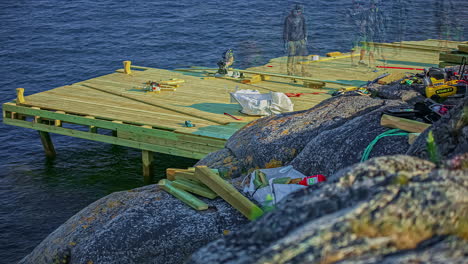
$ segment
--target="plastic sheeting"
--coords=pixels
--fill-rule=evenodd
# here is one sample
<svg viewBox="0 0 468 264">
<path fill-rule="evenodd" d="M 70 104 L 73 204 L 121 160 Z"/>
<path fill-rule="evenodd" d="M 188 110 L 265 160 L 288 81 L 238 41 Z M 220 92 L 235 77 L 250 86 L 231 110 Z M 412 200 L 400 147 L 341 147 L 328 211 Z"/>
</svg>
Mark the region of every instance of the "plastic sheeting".
<svg viewBox="0 0 468 264">
<path fill-rule="evenodd" d="M 283 93 L 275 92 L 271 92 L 267 94 L 262 94 L 255 90 L 240 90 L 229 94 L 231 94 L 231 98 L 242 106 L 242 113 L 249 115 L 258 115 L 263 116 L 282 113 L 287 112 L 292 112 L 294 106 L 290 99 Z"/>
<path fill-rule="evenodd" d="M 244 188 L 244 192 L 250 194 L 258 202 L 262 205 L 264 205 L 267 199 L 267 196 L 270 195 L 273 197 L 273 203 L 275 204 L 292 192 L 302 189 L 307 188 L 307 186 L 296 184 L 274 184 L 273 180 L 277 178 L 290 177 L 291 179 L 302 178 L 306 176 L 296 170 L 291 166 L 287 166 L 283 167 L 268 169 L 260 169 L 259 171 L 263 172 L 266 176 L 267 181 L 270 182 L 268 186 L 257 189 L 255 189 L 254 181 L 255 177 L 255 171 L 250 174 L 250 181 L 248 185 Z"/>
</svg>

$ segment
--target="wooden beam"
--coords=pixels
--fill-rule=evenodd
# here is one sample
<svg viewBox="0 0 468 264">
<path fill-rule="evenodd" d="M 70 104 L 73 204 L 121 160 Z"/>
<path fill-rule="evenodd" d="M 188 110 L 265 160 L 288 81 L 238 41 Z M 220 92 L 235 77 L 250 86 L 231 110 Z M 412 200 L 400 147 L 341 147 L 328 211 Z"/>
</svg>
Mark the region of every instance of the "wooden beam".
<svg viewBox="0 0 468 264">
<path fill-rule="evenodd" d="M 173 147 L 146 143 L 114 137 L 106 135 L 96 134 L 91 133 L 67 128 L 53 126 L 25 121 L 18 120 L 6 118 L 2 121 L 6 124 L 13 125 L 21 127 L 29 128 L 37 130 L 86 139 L 96 141 L 139 149 L 179 156 L 195 159 L 200 159 L 205 157 L 208 153 L 199 152 L 195 149 L 191 151 L 175 148 Z"/>
<path fill-rule="evenodd" d="M 49 133 L 47 132 L 42 131 L 38 131 L 40 136 L 41 141 L 45 151 L 46 156 L 49 158 L 55 158 L 56 156 L 56 154 L 54 146 Z"/>
<path fill-rule="evenodd" d="M 158 185 L 164 190 L 170 194 L 174 196 L 183 202 L 196 210 L 204 210 L 208 209 L 208 205 L 191 194 L 183 190 L 177 188 L 171 184 L 171 182 L 165 179 L 163 179 L 159 181 Z"/>
<path fill-rule="evenodd" d="M 401 129 L 402 130 L 415 133 L 421 133 L 432 125 L 429 124 L 420 122 L 408 119 L 396 117 L 384 114 L 381 118 L 381 125 L 385 127 Z"/>
<path fill-rule="evenodd" d="M 100 88 L 87 84 L 83 83 L 82 86 L 93 89 L 110 94 L 122 97 L 138 102 L 157 107 L 167 110 L 186 115 L 205 120 L 213 122 L 218 124 L 225 125 L 229 123 L 230 122 L 222 122 L 218 119 L 215 118 L 205 117 L 193 114 L 194 113 L 189 110 L 184 110 L 176 109 L 169 104 L 151 102 L 144 100 L 139 99 L 129 96 L 125 95 L 121 93 L 112 91 L 108 89 L 104 89 Z"/>
<path fill-rule="evenodd" d="M 118 131 L 116 130 L 112 130 L 112 136 L 117 137 L 118 137 Z M 124 124 L 123 123 L 122 121 L 115 120 L 113 121 L 111 122 L 113 123 L 120 124 Z"/>
<path fill-rule="evenodd" d="M 90 125 L 89 128 L 89 132 L 92 133 L 97 133 L 97 127 L 92 125 Z M 96 118 L 93 116 L 85 116 L 85 118 L 94 119 Z"/>
<path fill-rule="evenodd" d="M 126 124 L 111 122 L 113 120 L 91 119 L 81 116 L 75 115 L 67 113 L 63 113 L 59 111 L 55 112 L 42 109 L 35 109 L 31 107 L 19 106 L 9 103 L 3 104 L 3 109 L 8 111 L 21 113 L 26 115 L 39 116 L 50 119 L 60 119 L 61 121 L 83 125 L 94 126 L 111 130 L 119 130 L 142 134 L 164 138 L 169 139 L 177 140 L 179 135 L 172 133 L 175 129 L 164 127 L 156 129 L 150 129 L 139 126 L 141 125 Z"/>
<path fill-rule="evenodd" d="M 150 151 L 146 150 L 142 150 L 142 161 L 143 173 L 144 181 L 147 185 L 148 184 L 152 183 L 153 179 L 153 169 L 154 153 Z"/>
<path fill-rule="evenodd" d="M 55 126 L 60 127 L 62 126 L 62 121 L 59 119 L 55 119 L 54 124 Z M 56 111 L 56 113 L 62 114 L 66 114 L 65 113 L 64 111 Z"/>
<path fill-rule="evenodd" d="M 458 48 L 460 52 L 463 52 L 468 54 L 468 44 L 461 44 L 457 46 L 459 47 Z"/>
<path fill-rule="evenodd" d="M 468 54 L 464 54 L 460 53 L 461 54 L 445 52 L 447 53 L 440 53 L 439 60 L 442 61 L 456 64 L 460 64 L 462 62 L 463 58 L 468 59 Z"/>
<path fill-rule="evenodd" d="M 328 83 L 341 85 L 346 86 L 354 86 L 354 85 L 336 81 L 324 80 L 316 79 L 308 77 L 297 76 L 293 75 L 289 75 L 276 73 L 266 72 L 254 71 L 248 70 L 232 69 L 233 71 L 237 71 L 243 73 L 255 74 L 274 77 L 284 78 L 289 79 L 293 79 L 305 81 L 314 82 Z M 176 69 L 173 71 L 190 71 L 209 70 L 215 70 L 217 69 L 203 68 L 192 68 L 188 69 Z"/>
<path fill-rule="evenodd" d="M 250 220 L 254 220 L 261 216 L 263 212 L 258 206 L 253 203 L 239 192 L 232 185 L 228 183 L 219 176 L 212 171 L 206 166 L 197 166 L 195 170 L 195 177 L 230 204 Z"/>
<path fill-rule="evenodd" d="M 195 183 L 195 182 L 187 180 L 178 179 L 172 182 L 173 186 L 186 191 L 211 199 L 217 198 L 217 194 L 215 193 L 204 185 Z"/>
</svg>

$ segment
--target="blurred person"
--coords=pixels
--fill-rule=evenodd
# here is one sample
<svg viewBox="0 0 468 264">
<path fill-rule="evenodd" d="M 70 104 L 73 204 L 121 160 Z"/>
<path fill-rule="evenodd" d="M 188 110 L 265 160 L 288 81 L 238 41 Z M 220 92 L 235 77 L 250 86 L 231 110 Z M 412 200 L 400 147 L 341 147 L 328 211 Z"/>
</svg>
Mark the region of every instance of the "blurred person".
<svg viewBox="0 0 468 264">
<path fill-rule="evenodd" d="M 375 52 L 378 52 L 381 56 L 386 65 L 386 59 L 383 53 L 381 48 L 374 43 L 382 43 L 386 41 L 387 23 L 388 19 L 381 8 L 379 8 L 379 2 L 375 0 L 371 0 L 369 9 L 365 11 L 365 15 L 366 23 L 365 21 L 367 43 L 368 47 L 369 55 L 369 66 L 372 67 L 375 65 Z M 363 63 L 363 57 L 361 57 L 361 63 Z"/>
<path fill-rule="evenodd" d="M 296 4 L 291 11 L 284 21 L 283 36 L 284 43 L 288 58 L 287 59 L 287 75 L 304 76 L 306 75 L 304 64 L 299 64 L 299 62 L 305 59 L 308 54 L 307 45 L 307 28 L 306 21 L 303 14 L 304 10 L 303 6 L 299 4 Z"/>
<path fill-rule="evenodd" d="M 364 58 L 366 51 L 369 47 L 367 45 L 366 31 L 366 27 L 365 10 L 363 6 L 362 1 L 358 1 L 352 0 L 352 7 L 348 9 L 346 15 L 350 22 L 354 28 L 351 53 L 351 62 L 353 66 L 357 66 L 354 62 L 354 53 L 360 48 L 360 57 L 359 64 L 364 64 Z"/>
</svg>

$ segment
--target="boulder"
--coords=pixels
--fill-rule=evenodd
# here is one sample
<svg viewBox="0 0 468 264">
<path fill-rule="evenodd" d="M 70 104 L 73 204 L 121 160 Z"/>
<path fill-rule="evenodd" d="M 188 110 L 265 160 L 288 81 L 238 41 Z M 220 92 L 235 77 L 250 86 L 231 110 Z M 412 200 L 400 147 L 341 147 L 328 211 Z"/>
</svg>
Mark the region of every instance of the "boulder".
<svg viewBox="0 0 468 264">
<path fill-rule="evenodd" d="M 436 143 L 440 160 L 449 159 L 455 156 L 468 152 L 468 96 L 463 99 L 459 99 L 457 106 L 450 110 L 448 114 L 444 116 L 418 137 L 412 146 L 408 149 L 407 154 L 425 159 L 429 159 L 429 155 L 427 149 L 427 141 L 428 133 L 432 131 L 435 143 Z"/>
<path fill-rule="evenodd" d="M 232 176 L 236 177 L 258 168 L 272 168 L 291 164 L 304 174 L 324 174 L 328 176 L 340 169 L 360 161 L 362 155 L 365 149 L 374 138 L 388 129 L 380 126 L 380 118 L 383 111 L 389 107 L 402 106 L 408 106 L 404 102 L 397 100 L 385 100 L 363 96 L 343 95 L 326 100 L 309 110 L 284 114 L 262 118 L 252 122 L 234 134 L 227 142 L 225 149 L 209 155 L 196 164 L 219 168 L 226 168 Z M 371 153 L 370 157 L 405 153 L 409 147 L 406 136 L 385 138 L 376 144 Z"/>
<path fill-rule="evenodd" d="M 207 211 L 196 211 L 162 190 L 156 184 L 128 191 L 113 193 L 93 203 L 75 215 L 53 232 L 19 263 L 81 263 L 181 263 L 197 249 L 248 222 L 244 217 L 228 204 L 221 199 L 201 199 L 211 206 Z"/>
<path fill-rule="evenodd" d="M 468 224 L 468 168 L 451 168 L 437 169 L 433 163 L 413 157 L 402 155 L 378 157 L 343 169 L 334 174 L 327 182 L 318 184 L 292 194 L 278 204 L 276 209 L 238 231 L 211 243 L 194 253 L 188 263 L 392 263 L 430 260 L 436 260 L 440 263 L 462 263 L 467 256 Z"/>
<path fill-rule="evenodd" d="M 415 104 L 415 103 L 424 101 L 426 98 L 423 96 L 425 88 L 424 85 L 415 84 L 411 85 L 400 84 L 400 81 L 397 81 L 387 85 L 375 85 L 367 89 L 373 94 L 380 98 L 384 99 L 397 100 L 401 100 L 406 102 L 410 104 Z"/>
</svg>

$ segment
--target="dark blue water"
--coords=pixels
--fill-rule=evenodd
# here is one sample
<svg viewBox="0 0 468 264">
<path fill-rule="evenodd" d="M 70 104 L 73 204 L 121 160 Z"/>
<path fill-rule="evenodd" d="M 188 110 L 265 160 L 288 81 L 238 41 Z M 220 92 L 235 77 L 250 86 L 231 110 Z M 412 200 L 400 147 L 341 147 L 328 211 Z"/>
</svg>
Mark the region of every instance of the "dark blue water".
<svg viewBox="0 0 468 264">
<path fill-rule="evenodd" d="M 245 1 L 184 0 L 174 1 L 109 1 L 54 1 L 50 0 L 18 1 L 2 0 L 0 4 L 0 96 L 2 104 L 15 98 L 15 88 L 24 87 L 27 95 L 109 73 L 120 67 L 123 60 L 130 60 L 136 65 L 170 69 L 195 65 L 213 67 L 225 49 L 232 48 L 236 51 L 236 67 L 247 67 L 265 63 L 272 58 L 282 56 L 282 25 L 291 3 L 284 1 L 261 0 Z M 142 186 L 140 152 L 132 149 L 54 135 L 53 138 L 58 156 L 53 162 L 45 158 L 37 132 L 30 130 L 0 124 L 0 262 L 13 263 L 27 254 L 46 236 L 71 216 L 90 203 L 112 192 Z M 421 40 L 439 37 L 442 26 L 458 27 L 461 33 L 468 37 L 467 28 L 460 28 L 460 21 L 467 21 L 466 1 L 453 1 L 453 7 L 445 0 L 444 8 L 455 8 L 448 21 L 447 15 L 441 16 L 435 1 L 414 0 L 405 2 L 408 12 L 407 30 L 398 35 L 395 29 L 399 21 L 395 16 L 398 10 L 391 8 L 393 1 L 386 1 L 383 10 L 393 17 L 386 40 L 393 41 L 402 37 L 407 40 Z M 338 50 L 345 51 L 350 49 L 351 27 L 343 14 L 351 1 L 311 1 L 305 5 L 305 14 L 308 21 L 310 50 L 320 54 Z M 157 154 L 155 174 L 162 177 L 165 167 L 187 167 L 195 164 L 193 160 Z"/>
</svg>

